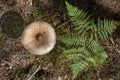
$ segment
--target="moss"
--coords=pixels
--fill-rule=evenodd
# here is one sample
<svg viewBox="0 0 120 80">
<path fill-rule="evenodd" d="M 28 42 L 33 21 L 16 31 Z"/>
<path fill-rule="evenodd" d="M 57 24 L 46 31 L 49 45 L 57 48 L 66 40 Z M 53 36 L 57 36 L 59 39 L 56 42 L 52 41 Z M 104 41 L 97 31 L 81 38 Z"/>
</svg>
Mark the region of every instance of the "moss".
<svg viewBox="0 0 120 80">
<path fill-rule="evenodd" d="M 94 76 L 93 74 L 86 74 L 82 76 L 82 80 L 93 80 Z"/>
<path fill-rule="evenodd" d="M 16 72 L 12 73 L 9 79 L 10 80 L 25 80 L 25 79 L 27 76 L 26 72 L 24 71 L 26 70 L 17 70 L 19 71 L 14 71 Z"/>
<path fill-rule="evenodd" d="M 5 13 L 4 13 L 1 18 L 0 21 L 1 19 L 0 23 L 3 30 L 4 33 L 5 31 L 5 35 L 6 33 L 8 37 L 15 38 L 19 37 L 21 35 L 23 28 L 24 22 L 21 16 L 18 12 L 13 11 L 9 11 Z"/>
<path fill-rule="evenodd" d="M 58 62 L 58 58 L 57 55 L 58 57 L 58 52 L 54 49 L 49 55 L 48 53 L 48 58 L 49 58 L 52 63 L 53 61 L 53 64 L 56 64 Z"/>
<path fill-rule="evenodd" d="M 115 74 L 117 80 L 120 80 L 120 70 L 118 70 Z"/>
</svg>

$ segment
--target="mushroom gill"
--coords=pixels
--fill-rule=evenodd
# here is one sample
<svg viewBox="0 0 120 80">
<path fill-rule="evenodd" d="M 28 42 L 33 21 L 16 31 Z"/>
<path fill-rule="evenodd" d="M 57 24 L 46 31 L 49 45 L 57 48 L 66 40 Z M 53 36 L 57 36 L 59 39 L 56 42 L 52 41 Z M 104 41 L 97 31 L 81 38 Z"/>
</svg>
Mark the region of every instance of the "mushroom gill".
<svg viewBox="0 0 120 80">
<path fill-rule="evenodd" d="M 43 55 L 48 53 L 54 48 L 56 41 L 56 34 L 52 26 L 49 24 L 43 21 L 35 21 L 37 22 L 33 22 L 26 27 L 23 32 L 21 41 L 25 49 L 29 51 L 30 53 L 38 55 Z"/>
</svg>

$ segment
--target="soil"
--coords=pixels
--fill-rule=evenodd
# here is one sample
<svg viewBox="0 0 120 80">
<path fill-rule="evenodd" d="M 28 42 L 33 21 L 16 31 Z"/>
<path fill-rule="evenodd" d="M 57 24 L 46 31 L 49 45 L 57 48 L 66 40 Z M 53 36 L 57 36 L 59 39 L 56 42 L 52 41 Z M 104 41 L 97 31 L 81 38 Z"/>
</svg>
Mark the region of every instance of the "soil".
<svg viewBox="0 0 120 80">
<path fill-rule="evenodd" d="M 70 24 L 65 5 L 64 0 L 0 0 L 0 20 L 4 21 L 3 20 L 3 17 L 5 17 L 4 20 L 6 20 L 4 13 L 11 11 L 19 13 L 20 17 L 21 17 L 22 23 L 21 27 L 20 26 L 10 33 L 7 34 L 4 30 L 11 23 L 10 21 L 3 23 L 3 21 L 1 26 L 0 24 L 0 80 L 28 80 L 30 74 L 31 75 L 35 72 L 39 65 L 41 67 L 31 80 L 72 80 L 71 75 L 70 63 L 68 59 L 66 59 L 64 55 L 59 48 L 59 42 L 57 42 L 56 46 L 53 51 L 46 55 L 40 56 L 33 55 L 28 52 L 28 51 L 24 49 L 23 45 L 21 43 L 21 35 L 17 35 L 17 37 L 12 37 L 10 36 L 16 34 L 17 30 L 16 32 L 13 31 L 20 29 L 18 28 L 24 28 L 30 23 L 34 21 L 41 20 L 45 21 L 49 23 L 55 28 L 57 36 L 58 35 L 59 35 L 61 31 L 61 27 L 67 26 L 66 27 L 72 26 Z M 106 53 L 107 51 L 109 57 L 106 60 L 104 64 L 97 68 L 91 68 L 87 71 L 81 72 L 80 73 L 76 79 L 77 80 L 120 80 L 120 25 L 118 25 L 115 29 L 113 34 L 109 36 L 110 37 L 106 40 L 100 40 L 101 45 L 106 46 Z M 99 4 L 101 3 L 97 2 L 99 0 L 80 0 L 72 1 L 74 0 L 69 0 L 69 2 L 73 5 L 84 9 L 95 19 L 99 18 L 107 17 L 114 20 L 115 21 L 120 22 L 120 14 L 115 11 L 120 9 L 120 8 L 116 9 L 112 8 L 112 10 L 109 10 L 107 6 L 107 8 Z M 9 27 L 13 28 L 14 27 L 10 26 Z M 3 28 L 2 24 L 3 25 L 5 26 Z M 13 20 L 15 19 L 11 19 L 9 20 Z M 110 2 L 109 5 L 111 4 L 112 5 Z"/>
</svg>

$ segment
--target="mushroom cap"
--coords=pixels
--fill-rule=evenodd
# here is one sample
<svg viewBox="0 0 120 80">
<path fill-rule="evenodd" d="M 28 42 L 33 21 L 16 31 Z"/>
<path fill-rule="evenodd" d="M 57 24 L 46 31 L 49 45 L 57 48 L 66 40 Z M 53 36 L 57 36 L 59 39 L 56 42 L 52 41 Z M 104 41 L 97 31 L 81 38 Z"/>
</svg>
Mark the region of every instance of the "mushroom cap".
<svg viewBox="0 0 120 80">
<path fill-rule="evenodd" d="M 26 27 L 23 32 L 21 41 L 25 49 L 29 51 L 30 53 L 38 55 L 43 55 L 49 53 L 54 47 L 56 43 L 56 34 L 52 26 L 46 22 L 42 21 L 35 21 L 37 22 L 33 22 Z"/>
</svg>

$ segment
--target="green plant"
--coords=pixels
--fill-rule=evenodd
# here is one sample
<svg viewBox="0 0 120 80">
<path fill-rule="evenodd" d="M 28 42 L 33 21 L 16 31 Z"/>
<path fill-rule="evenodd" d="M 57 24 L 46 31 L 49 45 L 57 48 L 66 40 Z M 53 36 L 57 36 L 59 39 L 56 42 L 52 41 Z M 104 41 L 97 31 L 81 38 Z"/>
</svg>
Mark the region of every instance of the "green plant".
<svg viewBox="0 0 120 80">
<path fill-rule="evenodd" d="M 45 16 L 38 10 L 33 11 L 31 14 L 28 14 L 29 19 L 34 20 L 38 20 L 42 18 L 43 17 Z"/>
<path fill-rule="evenodd" d="M 97 67 L 102 64 L 107 57 L 107 54 L 102 46 L 98 43 L 98 39 L 102 38 L 105 39 L 109 36 L 108 35 L 112 34 L 113 30 L 111 24 L 112 26 L 112 21 L 108 19 L 104 19 L 103 21 L 99 19 L 98 19 L 97 23 L 92 19 L 89 18 L 91 17 L 86 15 L 88 14 L 83 10 L 78 8 L 71 5 L 67 2 L 66 1 L 66 5 L 68 13 L 68 14 L 70 17 L 71 22 L 73 25 L 74 33 L 68 33 L 64 35 L 58 37 L 58 40 L 65 44 L 67 49 L 63 50 L 63 51 L 68 59 L 72 60 L 74 62 L 71 65 L 73 77 L 73 79 L 77 77 L 78 73 L 81 71 L 86 70 L 91 67 Z"/>
<path fill-rule="evenodd" d="M 67 2 L 66 1 L 67 12 L 68 10 L 68 14 L 70 17 L 70 21 L 71 19 L 73 26 L 74 24 L 74 28 L 77 32 L 78 30 L 78 33 L 84 36 L 86 36 L 87 33 L 87 36 L 90 36 L 94 38 L 94 39 L 98 39 L 98 36 L 101 36 L 99 37 L 105 39 L 109 36 L 107 35 L 110 35 L 113 31 L 112 27 L 113 23 L 112 21 L 108 19 L 104 19 L 103 21 L 99 19 L 98 18 L 97 25 L 95 24 L 94 20 L 90 19 L 90 15 L 87 15 L 87 12 L 83 11 L 85 10 L 79 9 L 78 8 L 71 5 Z M 88 35 L 89 32 L 90 35 Z"/>
<path fill-rule="evenodd" d="M 79 35 L 75 35 L 75 34 L 73 35 L 64 35 L 59 37 L 59 40 L 63 43 L 67 45 L 68 50 L 64 50 L 64 52 L 67 58 L 74 61 L 72 65 L 71 66 L 71 67 L 73 71 L 73 80 L 76 77 L 79 72 L 83 70 L 87 70 L 89 67 L 94 66 L 96 67 L 103 63 L 103 62 L 107 57 L 107 56 L 106 52 L 105 52 L 103 47 L 99 45 L 96 41 L 91 39 L 87 40 L 87 38 L 85 37 L 80 37 Z"/>
<path fill-rule="evenodd" d="M 43 16 L 43 15 L 39 10 L 35 10 L 33 13 L 33 17 L 36 18 L 42 18 Z"/>
<path fill-rule="evenodd" d="M 11 75 L 9 79 L 10 80 L 25 80 L 26 76 L 27 78 L 26 72 L 25 72 L 21 70 L 17 71 L 13 72 L 15 73 L 11 73 Z"/>
</svg>

